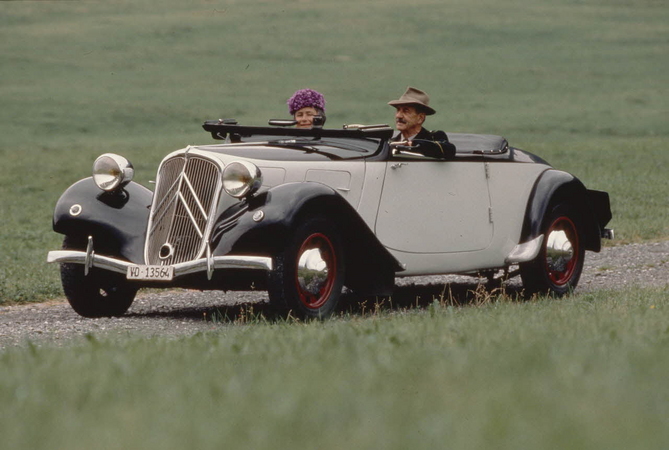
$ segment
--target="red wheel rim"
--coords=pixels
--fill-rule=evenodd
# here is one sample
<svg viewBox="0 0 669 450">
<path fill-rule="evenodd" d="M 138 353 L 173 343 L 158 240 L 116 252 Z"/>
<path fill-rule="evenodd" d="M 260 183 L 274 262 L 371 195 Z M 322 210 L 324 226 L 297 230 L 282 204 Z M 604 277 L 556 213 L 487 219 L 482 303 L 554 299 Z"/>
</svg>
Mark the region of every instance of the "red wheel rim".
<svg viewBox="0 0 669 450">
<path fill-rule="evenodd" d="M 329 298 L 334 286 L 337 275 L 337 260 L 333 244 L 327 236 L 321 233 L 313 233 L 305 240 L 297 253 L 295 282 L 299 299 L 306 308 L 317 309 L 323 306 Z"/>
<path fill-rule="evenodd" d="M 549 228 L 546 234 L 545 259 L 545 269 L 550 282 L 557 286 L 563 286 L 570 282 L 578 265 L 580 256 L 580 244 L 577 229 L 574 223 L 569 217 L 561 216 L 554 221 Z"/>
</svg>

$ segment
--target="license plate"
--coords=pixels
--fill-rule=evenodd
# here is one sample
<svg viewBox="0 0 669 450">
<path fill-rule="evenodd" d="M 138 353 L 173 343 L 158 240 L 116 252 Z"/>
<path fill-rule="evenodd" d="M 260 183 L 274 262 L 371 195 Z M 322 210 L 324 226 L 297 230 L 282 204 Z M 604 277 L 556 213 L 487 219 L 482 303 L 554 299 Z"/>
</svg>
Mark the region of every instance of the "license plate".
<svg viewBox="0 0 669 450">
<path fill-rule="evenodd" d="M 127 268 L 127 279 L 136 280 L 148 280 L 169 281 L 173 279 L 174 273 L 174 267 L 170 266 L 142 265 L 134 265 Z"/>
</svg>

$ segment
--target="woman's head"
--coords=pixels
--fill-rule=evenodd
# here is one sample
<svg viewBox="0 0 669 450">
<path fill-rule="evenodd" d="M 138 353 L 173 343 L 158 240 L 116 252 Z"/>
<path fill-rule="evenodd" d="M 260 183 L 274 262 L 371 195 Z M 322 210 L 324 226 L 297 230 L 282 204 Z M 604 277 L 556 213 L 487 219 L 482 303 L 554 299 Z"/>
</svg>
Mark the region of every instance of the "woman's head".
<svg viewBox="0 0 669 450">
<path fill-rule="evenodd" d="M 325 117 L 325 101 L 324 96 L 315 90 L 307 89 L 302 89 L 295 92 L 291 98 L 287 102 L 289 109 L 289 113 L 296 119 L 298 128 L 312 128 L 314 116 L 319 115 Z"/>
</svg>

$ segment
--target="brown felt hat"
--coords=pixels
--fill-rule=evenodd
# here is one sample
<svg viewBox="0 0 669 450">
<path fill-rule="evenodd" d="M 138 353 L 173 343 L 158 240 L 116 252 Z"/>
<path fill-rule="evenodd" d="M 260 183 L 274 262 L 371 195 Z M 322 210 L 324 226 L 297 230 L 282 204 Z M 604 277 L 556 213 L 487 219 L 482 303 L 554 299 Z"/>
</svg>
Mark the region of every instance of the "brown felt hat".
<svg viewBox="0 0 669 450">
<path fill-rule="evenodd" d="M 400 99 L 388 102 L 388 104 L 392 106 L 409 105 L 418 105 L 424 110 L 427 115 L 432 115 L 436 113 L 434 109 L 429 106 L 429 96 L 425 92 L 418 89 L 412 87 L 408 87 L 404 94 L 400 98 Z"/>
</svg>

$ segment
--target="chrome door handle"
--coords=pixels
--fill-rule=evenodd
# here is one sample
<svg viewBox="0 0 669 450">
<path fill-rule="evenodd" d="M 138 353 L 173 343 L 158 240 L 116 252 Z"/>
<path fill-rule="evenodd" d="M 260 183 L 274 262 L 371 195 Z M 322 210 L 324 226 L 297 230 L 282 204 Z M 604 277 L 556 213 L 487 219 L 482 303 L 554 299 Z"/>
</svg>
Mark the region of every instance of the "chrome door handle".
<svg viewBox="0 0 669 450">
<path fill-rule="evenodd" d="M 391 169 L 397 169 L 403 166 L 403 165 L 407 165 L 407 163 L 400 162 L 391 165 Z"/>
</svg>

